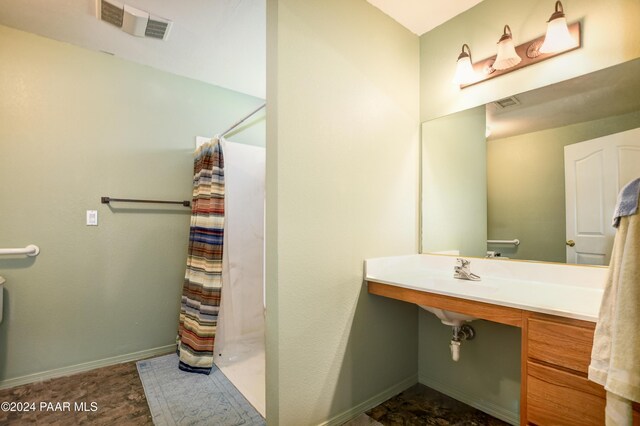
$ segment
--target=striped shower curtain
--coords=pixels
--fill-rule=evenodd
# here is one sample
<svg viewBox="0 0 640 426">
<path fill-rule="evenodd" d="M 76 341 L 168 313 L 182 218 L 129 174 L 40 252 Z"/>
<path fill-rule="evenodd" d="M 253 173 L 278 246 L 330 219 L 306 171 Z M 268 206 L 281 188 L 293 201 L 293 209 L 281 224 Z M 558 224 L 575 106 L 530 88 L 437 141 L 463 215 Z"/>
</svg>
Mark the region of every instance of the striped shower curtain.
<svg viewBox="0 0 640 426">
<path fill-rule="evenodd" d="M 209 374 L 213 365 L 213 350 L 220 304 L 222 281 L 222 262 L 225 206 L 224 201 L 225 188 L 224 181 L 224 161 L 221 144 L 217 138 L 199 147 L 195 154 L 194 165 L 193 198 L 188 257 L 182 297 L 179 324 L 179 368 L 185 371 Z"/>
</svg>

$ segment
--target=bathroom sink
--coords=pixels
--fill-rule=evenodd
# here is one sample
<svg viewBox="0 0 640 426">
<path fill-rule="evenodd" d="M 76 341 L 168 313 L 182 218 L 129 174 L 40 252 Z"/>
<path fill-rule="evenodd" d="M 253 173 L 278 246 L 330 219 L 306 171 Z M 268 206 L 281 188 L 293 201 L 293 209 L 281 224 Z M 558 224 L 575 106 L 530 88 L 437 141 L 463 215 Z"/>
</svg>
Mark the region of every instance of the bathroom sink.
<svg viewBox="0 0 640 426">
<path fill-rule="evenodd" d="M 423 309 L 427 310 L 435 315 L 440 319 L 443 324 L 451 326 L 460 326 L 466 322 L 474 321 L 476 318 L 466 315 L 454 312 L 428 306 L 418 305 Z"/>
</svg>

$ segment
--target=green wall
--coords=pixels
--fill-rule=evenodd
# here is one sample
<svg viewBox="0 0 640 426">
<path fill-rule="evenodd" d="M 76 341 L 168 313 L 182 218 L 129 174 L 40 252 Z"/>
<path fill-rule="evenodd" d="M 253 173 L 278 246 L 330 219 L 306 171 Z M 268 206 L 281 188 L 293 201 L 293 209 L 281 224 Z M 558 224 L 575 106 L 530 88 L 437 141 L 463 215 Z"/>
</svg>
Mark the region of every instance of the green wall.
<svg viewBox="0 0 640 426">
<path fill-rule="evenodd" d="M 39 378 L 71 372 L 142 355 L 170 350 L 175 340 L 189 225 L 189 210 L 184 208 L 115 204 L 111 207 L 100 204 L 100 196 L 160 199 L 190 199 L 193 153 L 196 135 L 210 135 L 227 127 L 263 101 L 258 99 L 132 63 L 117 58 L 0 26 L 0 210 L 0 247 L 21 247 L 35 243 L 42 251 L 37 257 L 0 257 L 0 274 L 6 278 L 4 293 L 4 318 L 0 326 L 0 386 L 4 387 Z M 264 121 L 236 137 L 241 142 L 264 145 Z M 99 227 L 85 226 L 85 210 L 99 210 Z"/>
<path fill-rule="evenodd" d="M 486 117 L 484 105 L 423 123 L 422 130 L 422 253 L 456 250 L 462 255 L 481 257 L 486 256 L 487 222 L 487 146 L 485 142 Z"/>
<path fill-rule="evenodd" d="M 518 424 L 519 420 L 518 414 L 520 386 L 520 330 L 515 327 L 479 320 L 470 323 L 477 335 L 473 340 L 461 342 L 460 359 L 456 362 L 452 360 L 450 351 L 451 327 L 443 325 L 437 317 L 431 313 L 420 309 L 419 322 L 420 341 L 419 346 L 419 381 L 424 384 L 513 424 Z"/>
<path fill-rule="evenodd" d="M 417 306 L 369 295 L 363 281 L 363 262 L 365 258 L 416 253 L 418 236 L 419 92 L 419 38 L 364 1 L 320 0 L 268 0 L 267 225 L 267 420 L 270 425 L 292 426 L 341 423 L 417 382 Z"/>
<path fill-rule="evenodd" d="M 640 111 L 622 115 L 490 141 L 487 144 L 488 180 L 488 239 L 506 239 L 519 238 L 522 242 L 516 249 L 504 246 L 496 247 L 503 255 L 511 258 L 560 262 L 566 262 L 565 241 L 566 237 L 564 169 L 564 146 L 635 128 L 640 127 Z"/>
<path fill-rule="evenodd" d="M 640 28 L 636 22 L 640 12 L 640 3 L 636 0 L 564 0 L 563 5 L 569 22 L 581 21 L 583 30 L 581 48 L 563 55 L 462 90 L 458 89 L 452 82 L 458 54 L 463 43 L 469 44 L 474 61 L 495 55 L 495 46 L 505 24 L 510 24 L 516 45 L 545 34 L 547 20 L 552 12 L 554 2 L 546 0 L 485 0 L 472 8 L 420 37 L 420 114 L 422 122 L 485 104 L 498 99 L 568 79 L 631 60 L 640 56 Z M 519 340 L 505 334 L 497 324 L 488 323 L 484 326 L 485 332 L 478 336 L 478 341 L 491 334 L 494 344 L 484 347 L 482 356 L 472 357 L 470 369 L 479 372 L 494 372 L 493 377 L 476 375 L 465 381 L 451 381 L 448 388 L 442 390 L 466 401 L 482 401 L 484 411 L 517 419 L 519 392 L 502 391 L 495 394 L 492 400 L 485 404 L 482 391 L 487 380 L 497 380 L 499 372 L 495 370 L 494 360 L 506 358 L 516 360 L 519 356 Z M 429 377 L 455 377 L 457 366 L 430 358 L 426 359 L 422 350 L 419 363 L 419 374 L 422 382 Z M 437 327 L 448 328 L 433 321 L 422 321 L 429 313 L 421 312 L 419 339 L 421 348 L 426 348 Z M 518 389 L 513 383 L 508 389 Z M 429 211 L 424 211 L 423 216 L 428 217 Z"/>
</svg>

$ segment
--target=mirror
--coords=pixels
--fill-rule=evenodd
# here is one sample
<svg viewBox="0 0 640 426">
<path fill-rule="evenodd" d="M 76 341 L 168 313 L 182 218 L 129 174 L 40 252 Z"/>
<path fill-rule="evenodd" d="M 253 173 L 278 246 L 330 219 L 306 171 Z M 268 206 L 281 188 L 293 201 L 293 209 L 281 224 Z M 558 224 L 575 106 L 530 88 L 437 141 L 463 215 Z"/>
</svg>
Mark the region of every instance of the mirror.
<svg viewBox="0 0 640 426">
<path fill-rule="evenodd" d="M 426 122 L 422 126 L 422 172 L 421 239 L 422 253 L 445 253 L 479 257 L 497 256 L 502 258 L 584 264 L 607 265 L 615 233 L 611 221 L 618 191 L 629 181 L 640 176 L 640 90 L 640 58 L 619 65 Z"/>
</svg>

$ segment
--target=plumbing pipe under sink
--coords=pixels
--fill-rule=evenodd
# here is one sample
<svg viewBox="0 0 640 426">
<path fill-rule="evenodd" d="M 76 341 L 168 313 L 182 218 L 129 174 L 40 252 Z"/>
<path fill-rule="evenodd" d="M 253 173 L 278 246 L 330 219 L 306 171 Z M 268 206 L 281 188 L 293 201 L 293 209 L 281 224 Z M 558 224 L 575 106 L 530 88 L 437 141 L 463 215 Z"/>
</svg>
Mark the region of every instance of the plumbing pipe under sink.
<svg viewBox="0 0 640 426">
<path fill-rule="evenodd" d="M 452 360 L 457 362 L 460 357 L 460 350 L 461 342 L 465 340 L 472 340 L 475 336 L 475 332 L 473 328 L 466 323 L 475 320 L 476 318 L 467 315 L 423 305 L 418 305 L 423 309 L 436 315 L 441 321 L 444 324 L 452 327 L 452 337 L 450 345 Z"/>
<path fill-rule="evenodd" d="M 450 343 L 450 348 L 453 361 L 458 361 L 460 356 L 460 348 L 462 341 L 467 340 L 472 340 L 475 336 L 475 331 L 469 324 L 464 324 L 460 326 L 453 326 L 452 329 L 453 333 L 451 342 Z"/>
</svg>

